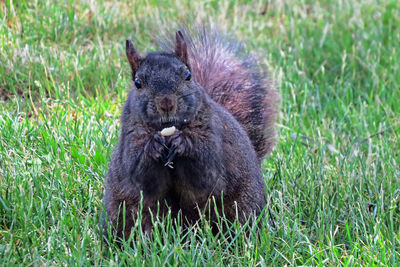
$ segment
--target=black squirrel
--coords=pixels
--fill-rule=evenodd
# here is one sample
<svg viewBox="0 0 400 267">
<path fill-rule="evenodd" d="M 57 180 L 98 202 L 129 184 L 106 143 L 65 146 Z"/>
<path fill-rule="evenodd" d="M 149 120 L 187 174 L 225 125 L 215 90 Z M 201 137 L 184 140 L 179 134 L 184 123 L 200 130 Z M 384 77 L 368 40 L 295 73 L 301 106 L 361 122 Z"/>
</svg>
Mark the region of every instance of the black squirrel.
<svg viewBox="0 0 400 267">
<path fill-rule="evenodd" d="M 235 42 L 229 41 L 217 33 L 212 34 L 202 31 L 192 36 L 186 32 L 177 31 L 172 47 L 165 51 L 148 53 L 145 57 L 141 57 L 130 40 L 126 40 L 126 54 L 130 64 L 134 85 L 123 108 L 121 122 L 122 126 L 119 142 L 110 162 L 106 180 L 104 202 L 107 215 L 102 224 L 107 231 L 107 220 L 118 237 L 129 236 L 142 199 L 142 228 L 147 232 L 152 229 L 151 214 L 164 214 L 169 210 L 175 218 L 180 211 L 185 222 L 191 224 L 198 220 L 208 201 L 213 197 L 219 210 L 231 221 L 238 219 L 242 224 L 253 214 L 258 214 L 265 205 L 265 187 L 260 165 L 263 158 L 275 145 L 275 123 L 280 95 L 273 87 L 272 79 L 261 70 L 254 57 L 246 56 Z M 160 131 L 173 126 L 171 136 L 165 136 Z M 216 219 L 216 213 L 211 211 L 207 215 L 213 223 Z"/>
</svg>

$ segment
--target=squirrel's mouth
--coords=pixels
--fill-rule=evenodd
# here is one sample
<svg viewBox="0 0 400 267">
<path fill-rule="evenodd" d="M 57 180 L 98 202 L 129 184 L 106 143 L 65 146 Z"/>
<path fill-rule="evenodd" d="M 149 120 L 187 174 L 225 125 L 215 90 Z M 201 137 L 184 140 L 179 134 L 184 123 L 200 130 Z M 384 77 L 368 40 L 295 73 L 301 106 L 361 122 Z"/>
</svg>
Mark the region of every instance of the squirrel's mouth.
<svg viewBox="0 0 400 267">
<path fill-rule="evenodd" d="M 178 129 L 182 127 L 181 126 L 188 123 L 188 119 L 178 119 L 178 118 L 174 116 L 172 117 L 160 117 L 157 121 L 156 125 L 157 125 L 158 130 L 161 130 L 165 128 L 174 126 L 178 128 Z"/>
<path fill-rule="evenodd" d="M 161 130 L 165 128 L 174 126 L 178 126 L 179 122 L 178 118 L 174 117 L 160 117 L 157 122 L 157 126 L 159 127 L 159 130 Z"/>
</svg>

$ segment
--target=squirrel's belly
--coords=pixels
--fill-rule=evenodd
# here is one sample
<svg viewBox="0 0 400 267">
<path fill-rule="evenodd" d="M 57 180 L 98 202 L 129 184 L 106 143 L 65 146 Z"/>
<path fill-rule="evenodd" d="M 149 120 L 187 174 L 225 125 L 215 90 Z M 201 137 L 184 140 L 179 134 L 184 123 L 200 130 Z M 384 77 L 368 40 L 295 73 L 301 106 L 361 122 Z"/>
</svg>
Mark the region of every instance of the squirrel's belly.
<svg viewBox="0 0 400 267">
<path fill-rule="evenodd" d="M 194 209 L 202 208 L 203 209 L 208 201 L 213 197 L 217 200 L 223 195 L 223 192 L 226 187 L 225 179 L 222 178 L 223 174 L 219 175 L 220 179 L 217 179 L 218 175 L 214 173 L 210 173 L 209 175 L 205 175 L 204 169 L 200 174 L 198 169 L 196 172 L 196 167 L 185 164 L 178 164 L 183 162 L 178 161 L 175 166 L 174 173 L 172 176 L 172 189 L 170 192 L 174 194 L 174 198 L 184 213 L 185 209 L 188 212 Z"/>
<path fill-rule="evenodd" d="M 209 196 L 214 195 L 219 195 L 227 186 L 226 180 L 227 182 L 226 174 L 220 163 L 218 168 L 205 168 L 194 159 L 180 158 L 176 160 L 175 165 L 174 171 L 172 177 L 173 184 L 177 191 L 182 193 L 189 192 L 197 197 L 201 197 L 203 195 Z"/>
</svg>

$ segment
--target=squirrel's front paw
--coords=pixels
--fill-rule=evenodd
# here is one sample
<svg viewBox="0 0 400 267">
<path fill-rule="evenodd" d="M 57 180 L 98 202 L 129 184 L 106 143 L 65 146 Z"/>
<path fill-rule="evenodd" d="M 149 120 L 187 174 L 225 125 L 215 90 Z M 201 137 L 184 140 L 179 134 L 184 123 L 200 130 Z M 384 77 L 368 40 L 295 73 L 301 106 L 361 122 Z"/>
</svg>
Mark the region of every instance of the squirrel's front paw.
<svg viewBox="0 0 400 267">
<path fill-rule="evenodd" d="M 167 146 L 166 146 L 164 138 L 159 134 L 161 133 L 155 133 L 146 144 L 144 148 L 144 150 L 145 154 L 157 161 L 164 157 L 165 151 Z"/>
<path fill-rule="evenodd" d="M 167 156 L 167 163 L 172 162 L 176 156 L 181 156 L 190 151 L 192 147 L 192 143 L 190 139 L 187 136 L 183 135 L 182 131 L 178 130 L 176 130 L 174 134 L 168 138 L 167 143 L 168 148 L 169 146 L 169 152 Z"/>
</svg>

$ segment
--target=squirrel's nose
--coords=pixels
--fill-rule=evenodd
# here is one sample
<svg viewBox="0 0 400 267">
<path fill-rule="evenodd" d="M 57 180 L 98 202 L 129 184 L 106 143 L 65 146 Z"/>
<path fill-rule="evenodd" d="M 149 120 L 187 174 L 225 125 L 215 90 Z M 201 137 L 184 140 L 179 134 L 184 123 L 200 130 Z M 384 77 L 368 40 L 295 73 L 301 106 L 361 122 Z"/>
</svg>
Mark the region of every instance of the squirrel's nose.
<svg viewBox="0 0 400 267">
<path fill-rule="evenodd" d="M 159 107 L 162 112 L 165 113 L 169 113 L 173 112 L 175 107 L 173 99 L 170 97 L 166 96 L 164 97 L 163 97 L 159 103 Z"/>
</svg>

